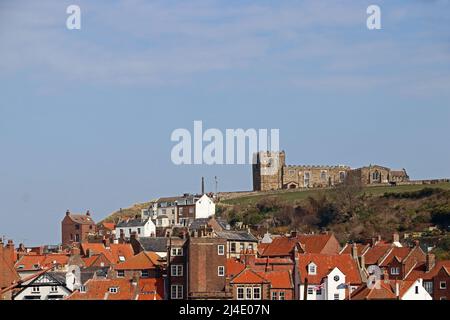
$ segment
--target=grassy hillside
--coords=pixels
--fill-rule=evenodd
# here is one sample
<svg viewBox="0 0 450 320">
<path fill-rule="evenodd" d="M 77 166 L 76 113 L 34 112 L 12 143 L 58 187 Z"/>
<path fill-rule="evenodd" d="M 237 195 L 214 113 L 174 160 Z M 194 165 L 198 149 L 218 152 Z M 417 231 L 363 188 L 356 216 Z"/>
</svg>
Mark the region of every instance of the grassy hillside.
<svg viewBox="0 0 450 320">
<path fill-rule="evenodd" d="M 274 192 L 263 193 L 249 196 L 237 197 L 223 201 L 222 204 L 235 205 L 254 205 L 260 201 L 269 197 L 278 199 L 280 201 L 293 204 L 300 201 L 322 194 L 327 191 L 320 189 L 312 189 L 310 190 L 282 190 Z M 382 195 L 387 192 L 399 193 L 408 192 L 412 192 L 424 189 L 427 185 L 405 185 L 401 186 L 379 186 L 365 187 L 361 192 L 365 193 L 369 195 L 378 196 Z M 450 183 L 438 183 L 440 184 L 430 185 L 428 187 L 436 188 L 440 188 L 444 190 L 450 190 Z"/>
<path fill-rule="evenodd" d="M 100 222 L 113 222 L 117 223 L 120 219 L 131 218 L 135 217 L 137 215 L 141 216 L 141 210 L 143 209 L 147 209 L 149 206 L 151 202 L 143 202 L 145 203 L 141 203 L 135 204 L 130 207 L 122 209 L 122 208 L 110 214 L 110 215 Z"/>
<path fill-rule="evenodd" d="M 330 231 L 334 232 L 340 241 L 359 240 L 377 235 L 389 238 L 393 232 L 408 233 L 414 233 L 427 238 L 427 244 L 441 246 L 441 252 L 444 256 L 449 255 L 450 241 L 448 234 L 448 229 L 450 225 L 450 182 L 433 185 L 418 185 L 367 187 L 350 186 L 324 190 L 285 191 L 232 198 L 218 204 L 218 214 L 228 219 L 231 224 L 239 222 L 253 226 L 255 230 L 262 233 L 268 230 L 275 233 L 285 232 L 294 229 L 304 232 L 311 232 Z M 434 231 L 433 226 L 439 227 Z"/>
</svg>

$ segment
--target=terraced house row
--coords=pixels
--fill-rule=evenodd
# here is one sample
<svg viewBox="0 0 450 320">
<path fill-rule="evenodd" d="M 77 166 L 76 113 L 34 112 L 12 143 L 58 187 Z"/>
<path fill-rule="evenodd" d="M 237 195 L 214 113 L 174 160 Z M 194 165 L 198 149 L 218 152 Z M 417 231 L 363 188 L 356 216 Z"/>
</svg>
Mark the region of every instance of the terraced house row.
<svg viewBox="0 0 450 320">
<path fill-rule="evenodd" d="M 299 234 L 295 231 L 285 235 L 272 235 L 267 233 L 261 238 L 256 237 L 247 229 L 233 230 L 227 223 L 213 216 L 191 220 L 190 225 L 171 230 L 163 236 L 143 236 L 133 229 L 128 237 L 116 236 L 114 223 L 95 225 L 90 214 L 73 215 L 69 213 L 64 217 L 62 228 L 80 235 L 64 238 L 68 242 L 60 246 L 26 247 L 22 245 L 16 247 L 12 241 L 0 244 L 0 299 L 27 300 L 45 300 L 56 299 L 79 300 L 164 300 L 195 299 L 252 300 L 373 300 L 380 299 L 403 300 L 442 300 L 450 298 L 450 261 L 436 261 L 435 256 L 423 249 L 418 242 L 407 244 L 402 242 L 396 233 L 388 242 L 378 237 L 359 243 L 347 243 L 342 248 L 333 234 Z"/>
</svg>

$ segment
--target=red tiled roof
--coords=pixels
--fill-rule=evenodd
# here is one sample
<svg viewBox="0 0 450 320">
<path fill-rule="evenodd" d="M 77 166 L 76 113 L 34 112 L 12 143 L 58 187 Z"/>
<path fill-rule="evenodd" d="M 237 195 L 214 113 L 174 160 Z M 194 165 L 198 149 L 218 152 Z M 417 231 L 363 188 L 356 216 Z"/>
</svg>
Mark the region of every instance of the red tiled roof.
<svg viewBox="0 0 450 320">
<path fill-rule="evenodd" d="M 278 257 L 290 255 L 296 244 L 301 244 L 302 249 L 307 253 L 321 253 L 324 248 L 328 242 L 333 236 L 332 234 L 312 234 L 310 235 L 299 235 L 295 237 L 280 237 L 273 239 L 272 243 L 268 244 L 265 249 L 261 252 L 260 256 L 274 256 Z"/>
<path fill-rule="evenodd" d="M 83 254 L 87 256 L 90 249 L 91 255 L 100 254 L 100 253 L 104 254 L 109 261 L 113 264 L 121 263 L 120 257 L 124 257 L 125 261 L 134 256 L 134 252 L 132 246 L 129 244 L 111 244 L 107 249 L 103 243 L 82 243 L 81 246 Z"/>
<path fill-rule="evenodd" d="M 377 264 L 378 260 L 389 250 L 392 248 L 392 244 L 378 243 L 368 249 L 364 255 L 365 264 L 368 265 L 372 265 Z"/>
<path fill-rule="evenodd" d="M 309 284 L 320 284 L 325 277 L 336 267 L 343 273 L 345 274 L 347 283 L 356 284 L 361 283 L 361 278 L 356 261 L 349 254 L 336 255 L 314 254 L 301 254 L 299 257 L 299 269 L 302 282 L 308 281 Z M 317 266 L 315 275 L 308 274 L 308 265 L 312 262 Z"/>
<path fill-rule="evenodd" d="M 76 291 L 67 298 L 69 300 L 133 300 L 137 299 L 142 300 L 162 300 L 164 296 L 164 280 L 161 278 L 150 278 L 146 279 L 139 279 L 137 283 L 133 285 L 133 281 L 128 279 L 90 279 L 85 283 L 86 291 L 82 292 Z M 117 288 L 117 292 L 115 293 L 110 292 L 110 288 Z"/>
<path fill-rule="evenodd" d="M 159 257 L 156 253 L 152 252 L 147 252 L 143 251 L 138 254 L 126 260 L 126 261 L 115 266 L 115 270 L 141 270 L 152 269 L 156 268 L 159 263 Z"/>
<path fill-rule="evenodd" d="M 380 265 L 380 267 L 384 267 L 390 264 L 395 258 L 399 261 L 402 262 L 408 255 L 412 249 L 408 247 L 393 247 L 391 251 L 389 253 L 382 261 Z"/>
<path fill-rule="evenodd" d="M 435 266 L 428 272 L 426 270 L 426 265 L 425 263 L 421 263 L 414 268 L 407 276 L 407 280 L 415 281 L 419 278 L 426 280 L 430 280 L 437 275 L 438 272 L 443 268 L 450 276 L 450 260 L 442 260 L 444 261 L 440 261 L 436 262 Z"/>
<path fill-rule="evenodd" d="M 284 271 L 269 271 L 264 273 L 260 273 L 260 275 L 263 275 L 265 279 L 267 279 L 271 284 L 271 288 L 276 289 L 292 289 L 293 287 L 293 280 L 291 276 L 291 272 L 290 271 L 286 271 L 282 270 Z"/>
<path fill-rule="evenodd" d="M 107 229 L 111 231 L 115 230 L 115 225 L 114 223 L 104 222 L 103 221 L 102 226 L 106 229 Z"/>
<path fill-rule="evenodd" d="M 228 277 L 232 278 L 237 275 L 245 269 L 245 265 L 241 262 L 238 260 L 234 258 L 228 258 L 226 264 L 226 272 Z"/>
<path fill-rule="evenodd" d="M 369 289 L 366 284 L 359 288 L 352 293 L 351 299 L 356 300 L 388 300 L 397 299 L 396 290 L 397 283 L 399 287 L 399 298 L 403 297 L 410 287 L 414 285 L 415 281 L 403 280 L 381 280 L 378 282 L 379 286 L 375 285 Z"/>
<path fill-rule="evenodd" d="M 356 243 L 357 253 L 358 256 L 360 256 L 370 247 L 369 244 L 366 244 Z M 345 245 L 345 246 L 341 251 L 340 253 L 343 254 L 352 254 L 352 250 L 353 244 L 349 243 Z"/>
<path fill-rule="evenodd" d="M 236 284 L 257 284 L 268 283 L 269 281 L 263 277 L 260 273 L 255 271 L 248 267 L 247 267 L 231 280 L 231 283 Z"/>
<path fill-rule="evenodd" d="M 16 262 L 15 267 L 18 270 L 28 271 L 31 270 L 40 270 L 44 268 L 52 266 L 56 264 L 61 265 L 67 265 L 69 260 L 69 256 L 65 254 L 55 254 L 39 255 L 34 254 L 30 255 L 24 255 Z"/>
</svg>

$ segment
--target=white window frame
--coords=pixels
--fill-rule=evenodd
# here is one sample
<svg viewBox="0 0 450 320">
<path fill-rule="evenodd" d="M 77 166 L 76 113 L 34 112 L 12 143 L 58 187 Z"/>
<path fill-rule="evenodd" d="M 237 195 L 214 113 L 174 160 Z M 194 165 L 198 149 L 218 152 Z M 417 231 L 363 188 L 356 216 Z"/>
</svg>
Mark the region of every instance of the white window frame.
<svg viewBox="0 0 450 320">
<path fill-rule="evenodd" d="M 310 263 L 308 266 L 308 274 L 311 275 L 316 275 L 317 273 L 317 267 L 314 263 Z"/>
<path fill-rule="evenodd" d="M 400 273 L 400 268 L 398 267 L 391 267 L 390 270 L 391 275 L 399 275 Z"/>
<path fill-rule="evenodd" d="M 440 281 L 439 286 L 440 289 L 443 290 L 447 288 L 447 286 L 446 281 Z"/>
<path fill-rule="evenodd" d="M 177 264 L 173 264 L 175 265 L 171 265 L 171 276 L 178 277 L 184 276 L 183 275 L 183 265 Z"/>
<path fill-rule="evenodd" d="M 183 248 L 177 247 L 173 247 L 171 252 L 172 256 L 183 256 Z"/>
<path fill-rule="evenodd" d="M 172 300 L 176 300 L 183 299 L 183 285 L 171 285 L 171 298 Z"/>
<path fill-rule="evenodd" d="M 118 292 L 118 288 L 116 287 L 110 287 L 108 291 L 110 292 L 108 293 L 117 293 Z"/>
<path fill-rule="evenodd" d="M 222 244 L 217 246 L 217 251 L 218 255 L 225 255 L 225 245 Z"/>
<path fill-rule="evenodd" d="M 261 287 L 257 286 L 253 287 L 253 300 L 261 300 Z"/>
<path fill-rule="evenodd" d="M 220 277 L 224 277 L 225 275 L 225 266 L 218 266 L 218 276 Z"/>
<path fill-rule="evenodd" d="M 241 287 L 237 287 L 237 300 L 245 300 L 245 287 L 239 286 Z"/>
<path fill-rule="evenodd" d="M 280 291 L 279 294 L 279 300 L 285 300 L 285 292 L 284 291 Z"/>
</svg>

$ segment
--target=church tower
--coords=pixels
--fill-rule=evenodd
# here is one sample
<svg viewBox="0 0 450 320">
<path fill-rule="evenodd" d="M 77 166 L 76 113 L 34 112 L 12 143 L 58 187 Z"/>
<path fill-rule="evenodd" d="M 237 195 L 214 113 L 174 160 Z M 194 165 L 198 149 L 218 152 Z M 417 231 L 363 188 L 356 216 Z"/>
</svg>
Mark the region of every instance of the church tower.
<svg viewBox="0 0 450 320">
<path fill-rule="evenodd" d="M 285 165 L 285 151 L 277 152 L 263 151 L 265 152 L 260 152 L 254 155 L 255 158 L 252 166 L 253 172 L 253 191 L 265 191 L 282 189 L 283 185 L 283 168 Z"/>
</svg>

